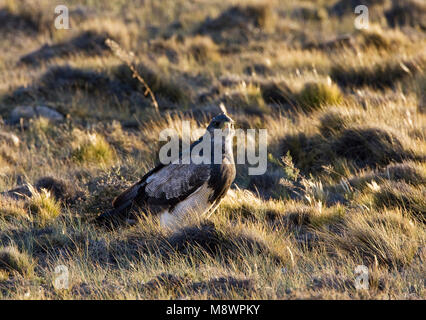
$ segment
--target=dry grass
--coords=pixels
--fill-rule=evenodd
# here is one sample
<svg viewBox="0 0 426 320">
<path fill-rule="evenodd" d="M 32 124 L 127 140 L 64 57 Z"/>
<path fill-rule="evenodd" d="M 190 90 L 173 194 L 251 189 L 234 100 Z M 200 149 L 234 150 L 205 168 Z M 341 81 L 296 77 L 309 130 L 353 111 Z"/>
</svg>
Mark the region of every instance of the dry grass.
<svg viewBox="0 0 426 320">
<path fill-rule="evenodd" d="M 55 30 L 51 17 L 56 0 L 31 1 L 0 0 L 0 222 L 0 299 L 294 299 L 424 299 L 426 156 L 425 70 L 424 7 L 420 1 L 368 1 L 375 24 L 365 31 L 353 29 L 352 1 L 316 1 L 260 0 L 243 2 L 146 0 L 143 7 L 127 1 L 69 1 L 72 30 Z M 182 121 L 189 121 L 192 129 L 204 129 L 223 101 L 239 127 L 268 129 L 268 171 L 262 176 L 248 176 L 246 165 L 238 165 L 235 183 L 214 215 L 190 220 L 177 231 L 161 230 L 157 218 L 141 216 L 135 224 L 106 229 L 91 222 L 94 217 L 111 207 L 111 200 L 154 166 L 161 143 L 157 139 L 162 129 L 173 128 L 182 135 Z M 14 106 L 48 106 L 64 115 L 64 121 L 54 122 L 44 118 L 9 121 Z M 362 263 L 370 268 L 370 290 L 355 290 L 355 267 Z M 69 267 L 71 277 L 69 290 L 54 289 L 55 269 L 59 264 Z M 106 37 L 116 41 L 125 57 L 120 61 L 105 44 Z"/>
<path fill-rule="evenodd" d="M 34 263 L 29 255 L 23 252 L 21 252 L 14 246 L 10 246 L 6 247 L 0 247 L 0 270 L 5 271 L 9 273 L 17 273 L 24 277 L 31 277 L 34 272 Z"/>
<path fill-rule="evenodd" d="M 61 212 L 61 208 L 60 203 L 55 200 L 51 194 L 51 192 L 45 189 L 41 189 L 41 191 L 37 191 L 34 187 L 30 185 L 29 189 L 32 195 L 29 201 L 29 208 L 30 214 L 35 218 L 33 218 L 40 226 L 44 226 L 50 222 L 54 220 L 59 216 Z"/>
<path fill-rule="evenodd" d="M 296 99 L 301 106 L 303 110 L 307 111 L 311 111 L 320 108 L 324 106 L 329 106 L 338 105 L 343 102 L 343 97 L 341 92 L 338 86 L 332 83 L 330 78 L 329 81 L 324 83 L 314 83 L 310 82 L 304 85 L 303 89 L 301 90 Z"/>
<path fill-rule="evenodd" d="M 71 155 L 73 159 L 78 162 L 83 163 L 110 164 L 114 159 L 115 155 L 114 151 L 108 143 L 103 137 L 96 133 L 89 133 L 85 135 L 79 131 L 74 132 L 74 134 L 79 141 L 77 141 L 74 147 Z"/>
</svg>

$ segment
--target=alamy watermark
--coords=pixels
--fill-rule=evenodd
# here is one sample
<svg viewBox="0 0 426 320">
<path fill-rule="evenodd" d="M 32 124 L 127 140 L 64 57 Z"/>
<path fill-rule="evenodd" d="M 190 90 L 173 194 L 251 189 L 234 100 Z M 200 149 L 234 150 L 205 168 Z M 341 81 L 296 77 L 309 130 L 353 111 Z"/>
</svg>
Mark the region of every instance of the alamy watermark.
<svg viewBox="0 0 426 320">
<path fill-rule="evenodd" d="M 369 276 L 368 267 L 364 265 L 359 265 L 355 268 L 355 272 L 357 275 L 355 279 L 355 288 L 358 290 L 363 290 L 361 289 L 368 290 L 369 288 Z"/>
<path fill-rule="evenodd" d="M 63 5 L 58 5 L 57 7 L 56 5 L 54 12 L 58 15 L 55 19 L 54 24 L 56 29 L 70 29 L 69 16 L 69 10 L 67 6 Z"/>
<path fill-rule="evenodd" d="M 69 271 L 67 266 L 63 265 L 59 265 L 55 268 L 54 272 L 56 276 L 53 281 L 53 285 L 56 290 L 64 290 L 69 289 Z"/>
<path fill-rule="evenodd" d="M 191 132 L 189 121 L 183 121 L 181 142 L 177 130 L 170 128 L 165 129 L 159 133 L 159 141 L 168 141 L 161 148 L 159 154 L 159 159 L 162 164 L 188 164 L 192 163 L 197 164 L 221 164 L 223 160 L 223 156 L 227 148 L 232 148 L 234 139 L 236 139 L 236 155 L 235 160 L 236 164 L 249 164 L 248 175 L 261 175 L 265 173 L 267 169 L 267 129 L 246 129 L 227 130 L 215 129 L 212 133 L 203 129 L 197 129 Z M 191 137 L 201 136 L 200 140 L 191 150 Z M 225 144 L 225 151 L 223 147 Z"/>
<path fill-rule="evenodd" d="M 355 19 L 354 24 L 355 28 L 360 30 L 361 29 L 368 29 L 369 27 L 369 10 L 367 6 L 365 5 L 359 5 L 355 7 L 355 9 L 354 13 L 358 15 Z"/>
</svg>

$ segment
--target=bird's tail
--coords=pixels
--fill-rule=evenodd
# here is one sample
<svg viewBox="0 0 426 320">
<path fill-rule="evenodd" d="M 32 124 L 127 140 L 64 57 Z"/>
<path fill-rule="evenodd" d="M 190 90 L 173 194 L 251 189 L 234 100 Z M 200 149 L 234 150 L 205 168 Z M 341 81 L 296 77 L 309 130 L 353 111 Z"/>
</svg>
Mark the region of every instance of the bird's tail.
<svg viewBox="0 0 426 320">
<path fill-rule="evenodd" d="M 118 208 L 114 208 L 110 210 L 108 210 L 104 212 L 97 217 L 96 217 L 95 221 L 100 224 L 107 224 L 111 223 L 113 224 L 123 220 L 127 217 L 130 211 L 131 207 L 131 203 L 129 203 L 125 205 L 127 206 L 122 206 Z"/>
<path fill-rule="evenodd" d="M 96 218 L 96 221 L 100 223 L 107 223 L 122 220 L 127 217 L 133 206 L 133 202 L 137 195 L 137 193 L 142 184 L 136 183 L 113 200 L 113 206 L 114 208 L 103 213 Z"/>
</svg>

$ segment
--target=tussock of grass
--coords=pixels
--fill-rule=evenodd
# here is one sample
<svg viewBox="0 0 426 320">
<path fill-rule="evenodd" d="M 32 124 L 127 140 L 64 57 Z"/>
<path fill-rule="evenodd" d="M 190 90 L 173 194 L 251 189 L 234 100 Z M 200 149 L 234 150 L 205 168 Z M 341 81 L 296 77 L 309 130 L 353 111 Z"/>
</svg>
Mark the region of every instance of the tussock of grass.
<svg viewBox="0 0 426 320">
<path fill-rule="evenodd" d="M 402 27 L 404 26 L 419 27 L 426 31 L 426 5 L 423 1 L 419 0 L 392 0 L 393 4 L 391 8 L 387 11 L 385 13 L 386 18 L 390 26 L 395 27 L 399 26 Z"/>
<path fill-rule="evenodd" d="M 11 217 L 21 219 L 29 219 L 28 212 L 25 207 L 25 205 L 23 201 L 16 201 L 13 199 L 11 199 L 6 196 L 0 196 L 0 218 L 9 218 Z"/>
<path fill-rule="evenodd" d="M 388 166 L 380 173 L 381 177 L 392 180 L 397 181 L 404 181 L 407 183 L 414 185 L 419 185 L 426 184 L 426 167 L 424 163 L 404 162 L 400 164 L 392 164 Z"/>
<path fill-rule="evenodd" d="M 416 253 L 419 248 L 422 235 L 424 232 L 413 224 L 409 219 L 402 216 L 400 212 L 396 211 L 384 211 L 382 212 L 353 212 L 347 215 L 344 221 L 334 226 L 338 231 L 337 233 L 323 232 L 317 232 L 325 245 L 330 250 L 337 253 L 348 252 L 358 258 L 360 262 L 373 265 L 376 259 L 379 263 L 388 267 L 403 267 L 409 265 L 413 260 Z"/>
<path fill-rule="evenodd" d="M 290 230 L 296 228 L 306 230 L 306 228 L 323 228 L 335 224 L 343 219 L 345 212 L 344 208 L 342 206 L 326 207 L 319 203 L 310 205 L 306 205 L 301 202 L 290 201 L 283 204 L 285 208 L 280 210 L 280 206 L 277 206 L 276 210 L 266 210 L 265 215 L 266 220 L 275 228 L 287 228 Z"/>
<path fill-rule="evenodd" d="M 297 95 L 296 99 L 299 104 L 303 110 L 307 112 L 315 110 L 328 105 L 339 105 L 343 100 L 343 96 L 338 86 L 334 84 L 330 81 L 326 82 L 312 82 L 306 83 L 302 89 Z"/>
<path fill-rule="evenodd" d="M 61 206 L 59 202 L 53 198 L 50 192 L 43 188 L 39 193 L 34 187 L 30 186 L 30 190 L 32 194 L 31 198 L 28 201 L 29 209 L 34 218 L 40 226 L 44 226 L 53 221 L 61 214 Z"/>
<path fill-rule="evenodd" d="M 320 123 L 318 127 L 321 134 L 326 137 L 330 137 L 338 135 L 346 129 L 349 128 L 363 120 L 361 113 L 357 112 L 343 112 L 335 108 L 326 111 L 320 118 Z"/>
<path fill-rule="evenodd" d="M 337 129 L 331 128 L 334 135 L 329 136 L 330 128 L 327 128 L 324 136 L 316 134 L 310 136 L 303 133 L 285 136 L 280 144 L 283 156 L 289 152 L 294 161 L 295 165 L 305 174 L 322 172 L 325 167 L 331 165 L 336 169 L 342 165 L 342 160 L 347 161 L 345 167 L 350 170 L 349 164 L 356 168 L 375 168 L 387 166 L 392 162 L 402 162 L 406 160 L 412 160 L 422 157 L 414 153 L 409 149 L 404 148 L 400 139 L 392 132 L 382 129 L 357 126 L 344 129 Z"/>
<path fill-rule="evenodd" d="M 399 81 L 406 79 L 419 72 L 421 68 L 418 62 L 414 60 L 408 61 L 388 61 L 374 64 L 367 66 L 354 66 L 346 62 L 344 63 L 338 63 L 331 68 L 331 78 L 339 84 L 343 86 L 354 87 L 368 86 L 379 89 L 383 89 L 389 87 L 393 87 Z"/>
<path fill-rule="evenodd" d="M 37 1 L 27 1 L 15 3 L 8 1 L 8 5 L 0 10 L 0 16 L 3 22 L 1 25 L 13 32 L 13 27 L 28 34 L 32 34 L 40 32 L 45 32 L 50 30 L 53 28 L 50 15 L 48 13 L 50 8 L 46 8 L 46 0 L 42 4 Z"/>
<path fill-rule="evenodd" d="M 158 254 L 167 259 L 173 259 L 174 255 L 178 254 L 184 257 L 192 257 L 192 259 L 203 260 L 212 258 L 222 260 L 226 263 L 231 263 L 231 261 L 237 261 L 246 255 L 261 257 L 275 264 L 286 264 L 290 262 L 289 253 L 280 249 L 284 241 L 278 239 L 272 236 L 263 239 L 260 235 L 262 231 L 253 226 L 248 228 L 241 225 L 235 226 L 228 223 L 207 221 L 201 221 L 184 225 L 176 231 L 168 234 L 163 232 L 157 233 L 155 225 L 157 225 L 149 220 L 143 220 L 144 224 L 143 230 L 138 230 L 137 234 L 131 234 L 126 240 L 114 243 L 112 247 L 116 261 L 122 264 L 122 249 L 124 242 L 129 249 L 130 255 L 137 259 L 143 258 L 141 255 Z"/>
<path fill-rule="evenodd" d="M 414 162 L 404 161 L 403 163 L 395 164 L 391 164 L 383 169 L 379 170 L 362 175 L 358 173 L 355 177 L 349 179 L 348 181 L 350 185 L 358 190 L 362 191 L 366 188 L 374 185 L 374 183 L 379 183 L 379 187 L 383 181 L 396 182 L 402 182 L 409 184 L 413 186 L 417 186 L 422 185 L 426 183 L 426 172 L 424 167 Z"/>
<path fill-rule="evenodd" d="M 318 21 L 324 20 L 328 18 L 328 13 L 326 9 L 321 6 L 317 6 L 316 4 L 308 3 L 301 3 L 300 6 L 295 9 L 292 13 L 292 17 L 297 19 L 306 20 L 320 20 Z"/>
<path fill-rule="evenodd" d="M 270 112 L 270 110 L 263 98 L 260 86 L 252 83 L 246 84 L 245 82 L 241 82 L 234 90 L 225 93 L 226 95 L 226 103 L 229 107 L 242 110 L 249 114 L 256 114 L 261 115 Z"/>
<path fill-rule="evenodd" d="M 392 161 L 400 162 L 406 159 L 410 159 L 413 155 L 409 152 L 404 150 L 403 146 L 399 139 L 393 134 L 384 130 L 376 128 L 365 128 L 360 127 L 356 128 L 350 128 L 343 131 L 341 135 L 336 141 L 333 146 L 336 153 L 340 156 L 353 160 L 359 167 L 371 166 L 371 167 L 388 165 Z"/>
<path fill-rule="evenodd" d="M 285 136 L 281 144 L 282 146 L 282 155 L 289 153 L 293 160 L 296 167 L 306 174 L 321 171 L 324 166 L 332 162 L 334 158 L 331 146 L 325 139 L 318 135 L 309 136 L 303 133 Z"/>
<path fill-rule="evenodd" d="M 130 90 L 130 87 L 118 82 L 114 82 L 105 74 L 90 70 L 76 68 L 67 65 L 63 66 L 55 66 L 50 68 L 39 80 L 37 88 L 40 92 L 48 97 L 57 92 L 70 92 L 74 93 L 80 90 L 93 94 L 103 92 L 104 95 L 107 92 L 113 95 L 119 96 L 121 92 L 125 92 Z"/>
<path fill-rule="evenodd" d="M 106 165 L 110 164 L 114 161 L 116 156 L 114 151 L 105 139 L 100 135 L 96 133 L 86 133 L 79 131 L 75 131 L 76 138 L 79 140 L 74 147 L 71 155 L 74 160 L 80 163 L 85 163 Z"/>
<path fill-rule="evenodd" d="M 404 209 L 412 213 L 414 217 L 421 222 L 426 223 L 426 188 L 422 185 L 415 187 L 403 182 L 386 182 L 379 186 L 379 190 L 374 193 L 374 204 L 379 208 L 399 208 Z"/>
<path fill-rule="evenodd" d="M 244 252 L 257 255 L 261 255 L 269 258 L 278 263 L 286 263 L 289 257 L 284 253 L 278 251 L 273 243 L 269 243 L 261 239 L 257 234 L 238 230 L 229 225 L 216 225 L 209 222 L 198 225 L 190 226 L 186 227 L 170 236 L 167 241 L 171 249 L 183 254 L 187 254 L 192 251 L 194 247 L 201 249 L 208 254 L 214 256 L 222 256 L 228 259 L 237 259 Z"/>
<path fill-rule="evenodd" d="M 261 197 L 265 199 L 275 198 L 279 198 L 285 195 L 285 188 L 280 184 L 280 180 L 283 176 L 282 170 L 276 170 L 272 171 L 272 169 L 266 173 L 262 175 L 251 176 L 248 184 L 247 189 L 257 194 Z"/>
<path fill-rule="evenodd" d="M 293 99 L 293 95 L 292 91 L 287 84 L 283 81 L 271 81 L 273 82 L 261 83 L 261 89 L 263 98 L 266 103 L 273 104 L 282 104 L 280 105 L 291 103 Z"/>
<path fill-rule="evenodd" d="M 270 27 L 273 22 L 272 11 L 270 6 L 266 4 L 257 4 L 259 5 L 234 6 L 224 11 L 215 19 L 205 21 L 201 26 L 199 30 L 203 32 L 212 32 L 237 28 L 242 28 L 246 29 L 252 26 L 264 29 Z"/>
<path fill-rule="evenodd" d="M 13 274 L 15 273 L 27 278 L 31 277 L 34 273 L 34 263 L 32 259 L 29 255 L 24 252 L 20 252 L 15 246 L 9 246 L 7 247 L 0 247 L 0 271 L 5 271 Z"/>
<path fill-rule="evenodd" d="M 406 36 L 402 33 L 397 31 L 389 30 L 385 30 L 377 26 L 372 26 L 367 29 L 362 29 L 358 32 L 361 38 L 361 45 L 365 48 L 373 47 L 380 50 L 390 50 L 395 49 L 407 42 Z"/>
<path fill-rule="evenodd" d="M 204 63 L 214 61 L 218 61 L 220 56 L 219 55 L 218 49 L 217 45 L 213 42 L 211 38 L 206 36 L 196 36 L 192 38 L 185 38 L 185 45 L 190 56 L 191 56 L 199 63 Z"/>
<path fill-rule="evenodd" d="M 426 75 L 423 75 L 416 78 L 416 92 L 418 99 L 418 111 L 423 114 L 426 114 Z"/>
<path fill-rule="evenodd" d="M 72 56 L 70 55 L 85 54 L 92 56 L 104 54 L 108 49 L 104 41 L 111 36 L 107 35 L 102 35 L 89 31 L 81 34 L 67 41 L 52 45 L 46 45 L 35 51 L 21 57 L 20 62 L 27 64 L 32 64 L 32 65 L 47 61 L 57 57 L 64 58 Z"/>
</svg>

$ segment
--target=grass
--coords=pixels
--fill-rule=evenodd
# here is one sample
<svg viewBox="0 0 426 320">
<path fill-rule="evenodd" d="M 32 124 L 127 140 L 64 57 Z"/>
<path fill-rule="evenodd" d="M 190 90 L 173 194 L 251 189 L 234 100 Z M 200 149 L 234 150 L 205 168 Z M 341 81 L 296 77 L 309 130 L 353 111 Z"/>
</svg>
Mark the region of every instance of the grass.
<svg viewBox="0 0 426 320">
<path fill-rule="evenodd" d="M 325 83 L 312 82 L 306 83 L 302 89 L 298 94 L 296 99 L 304 111 L 308 112 L 322 107 L 324 106 L 337 105 L 341 104 L 343 100 L 343 96 L 338 86 L 332 83 L 331 84 L 331 80 L 329 81 Z"/>
<path fill-rule="evenodd" d="M 339 227 L 341 228 L 341 234 L 323 234 L 324 237 L 330 237 L 333 239 L 330 243 L 334 243 L 334 248 L 329 248 L 338 254 L 342 251 L 352 254 L 362 261 L 371 265 L 377 260 L 379 264 L 383 265 L 390 268 L 407 266 L 413 260 L 421 244 L 421 238 L 424 234 L 418 234 L 412 222 L 401 215 L 400 212 L 385 211 L 365 214 L 361 213 L 349 215 Z"/>
<path fill-rule="evenodd" d="M 31 277 L 34 273 L 34 263 L 31 258 L 28 254 L 24 252 L 20 252 L 15 246 L 9 246 L 7 247 L 0 247 L 0 269 L 2 272 L 13 273 L 17 273 L 24 277 Z"/>
<path fill-rule="evenodd" d="M 40 226 L 44 226 L 53 221 L 60 215 L 61 211 L 61 207 L 59 202 L 55 199 L 54 199 L 49 191 L 45 189 L 41 189 L 41 191 L 37 191 L 33 186 L 29 186 L 30 191 L 32 194 L 28 204 L 30 213 L 34 218 L 34 219 Z"/>
<path fill-rule="evenodd" d="M 425 192 L 424 188 L 417 188 L 403 182 L 391 183 L 388 182 L 380 186 L 380 189 L 374 193 L 374 204 L 380 208 L 386 207 L 391 208 L 400 208 L 409 211 L 415 218 L 424 223 L 426 222 L 426 211 Z"/>
<path fill-rule="evenodd" d="M 114 159 L 115 155 L 114 151 L 108 143 L 103 137 L 96 133 L 88 134 L 82 137 L 77 131 L 76 136 L 81 139 L 73 149 L 71 156 L 75 161 L 82 163 L 100 163 L 107 164 L 111 163 Z"/>
<path fill-rule="evenodd" d="M 420 1 L 370 1 L 370 29 L 354 30 L 352 1 L 250 1 L 244 2 L 147 0 L 143 7 L 131 2 L 68 1 L 72 29 L 56 31 L 49 17 L 57 1 L 0 1 L 0 210 L 0 299 L 424 299 L 426 142 L 424 26 Z M 124 224 L 108 230 L 92 222 L 94 217 L 111 208 L 111 201 L 153 167 L 158 157 L 160 131 L 172 127 L 182 136 L 182 122 L 188 120 L 192 129 L 204 129 L 223 101 L 239 129 L 257 128 L 268 129 L 268 171 L 262 176 L 248 176 L 247 165 L 237 165 L 237 178 L 218 209 L 210 217 L 192 218 L 177 230 L 162 230 L 156 217 L 140 215 L 133 225 Z M 11 111 L 18 106 L 48 106 L 64 115 L 62 122 L 42 118 L 10 122 Z M 355 290 L 355 268 L 362 263 L 369 268 L 370 290 Z M 58 291 L 54 286 L 55 267 L 65 265 L 70 271 L 70 288 Z M 117 42 L 126 59 L 114 54 L 104 42 L 107 37 Z M 154 95 L 156 104 L 128 65 L 129 60 Z"/>
</svg>

